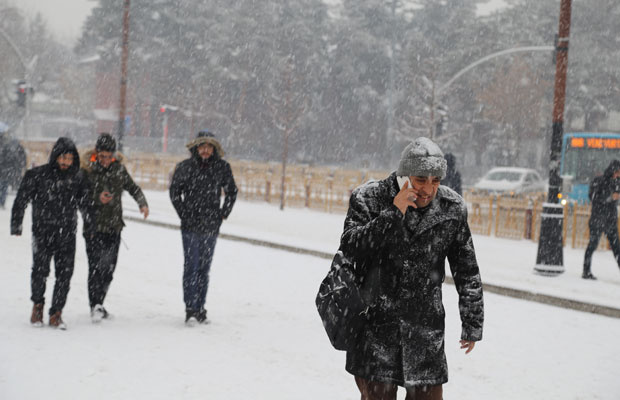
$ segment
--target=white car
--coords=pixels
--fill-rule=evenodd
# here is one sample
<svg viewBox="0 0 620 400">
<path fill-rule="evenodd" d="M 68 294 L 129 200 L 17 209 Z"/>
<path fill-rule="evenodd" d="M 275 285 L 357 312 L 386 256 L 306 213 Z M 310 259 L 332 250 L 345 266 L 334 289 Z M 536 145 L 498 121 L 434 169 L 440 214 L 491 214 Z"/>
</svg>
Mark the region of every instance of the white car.
<svg viewBox="0 0 620 400">
<path fill-rule="evenodd" d="M 542 192 L 546 191 L 547 184 L 542 179 L 536 170 L 526 168 L 512 167 L 497 167 L 492 169 L 474 185 L 474 192 L 486 192 L 498 194 L 509 194 L 511 195 L 532 192 Z"/>
</svg>

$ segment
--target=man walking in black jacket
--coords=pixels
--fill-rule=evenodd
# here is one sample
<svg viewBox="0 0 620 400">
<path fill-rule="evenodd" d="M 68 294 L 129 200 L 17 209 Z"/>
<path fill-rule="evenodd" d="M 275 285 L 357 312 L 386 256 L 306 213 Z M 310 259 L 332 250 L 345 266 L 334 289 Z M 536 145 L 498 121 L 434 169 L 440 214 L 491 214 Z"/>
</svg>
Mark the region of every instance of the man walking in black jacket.
<svg viewBox="0 0 620 400">
<path fill-rule="evenodd" d="M 588 245 L 585 254 L 582 278 L 587 279 L 596 280 L 595 276 L 591 272 L 591 261 L 593 253 L 597 247 L 602 233 L 605 233 L 608 239 L 615 258 L 620 267 L 620 242 L 618 234 L 618 222 L 617 205 L 620 198 L 620 180 L 620 160 L 613 160 L 605 170 L 602 176 L 595 177 L 590 185 L 589 195 L 592 205 L 589 223 L 590 237 Z"/>
<path fill-rule="evenodd" d="M 74 268 L 77 222 L 77 208 L 82 212 L 85 227 L 89 225 L 88 194 L 85 178 L 79 167 L 79 157 L 76 147 L 70 139 L 62 137 L 57 140 L 50 155 L 48 164 L 33 168 L 27 171 L 19 187 L 12 209 L 11 234 L 19 237 L 22 233 L 22 223 L 27 203 L 32 203 L 33 264 L 31 278 L 32 300 L 34 304 L 31 316 L 31 323 L 36 326 L 43 326 L 43 310 L 45 299 L 46 280 L 50 271 L 50 261 L 54 259 L 56 281 L 51 306 L 49 310 L 49 325 L 61 329 L 66 328 L 61 316 L 67 297 Z"/>
<path fill-rule="evenodd" d="M 237 190 L 230 166 L 223 158 L 224 153 L 220 144 L 211 132 L 201 131 L 187 146 L 192 156 L 177 165 L 170 185 L 170 197 L 173 205 L 181 220 L 181 226 L 184 255 L 183 289 L 186 308 L 186 323 L 190 325 L 207 322 L 207 312 L 204 307 L 209 283 L 209 272 L 215 246 L 222 221 L 228 217 L 236 200 Z M 225 195 L 223 205 L 220 205 L 222 190 Z"/>
<path fill-rule="evenodd" d="M 26 155 L 23 147 L 18 140 L 11 138 L 6 131 L 0 131 L 0 208 L 4 209 L 9 186 L 14 189 L 18 187 L 25 169 L 26 163 Z"/>
<path fill-rule="evenodd" d="M 451 153 L 446 153 L 444 156 L 447 164 L 446 175 L 441 181 L 441 185 L 446 186 L 452 189 L 457 193 L 462 196 L 462 181 L 460 173 L 456 167 L 456 160 L 455 156 Z"/>
</svg>

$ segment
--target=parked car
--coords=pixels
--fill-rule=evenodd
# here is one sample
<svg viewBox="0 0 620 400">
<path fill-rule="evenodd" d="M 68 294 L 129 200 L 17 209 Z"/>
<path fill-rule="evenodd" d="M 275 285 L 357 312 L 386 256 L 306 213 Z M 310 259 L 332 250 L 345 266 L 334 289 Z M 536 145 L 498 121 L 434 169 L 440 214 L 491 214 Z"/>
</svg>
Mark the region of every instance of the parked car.
<svg viewBox="0 0 620 400">
<path fill-rule="evenodd" d="M 514 195 L 523 193 L 538 192 L 542 192 L 546 191 L 547 185 L 542 179 L 536 170 L 526 168 L 512 167 L 496 167 L 487 172 L 474 186 L 474 192 L 486 192 L 494 194 L 505 194 Z"/>
</svg>

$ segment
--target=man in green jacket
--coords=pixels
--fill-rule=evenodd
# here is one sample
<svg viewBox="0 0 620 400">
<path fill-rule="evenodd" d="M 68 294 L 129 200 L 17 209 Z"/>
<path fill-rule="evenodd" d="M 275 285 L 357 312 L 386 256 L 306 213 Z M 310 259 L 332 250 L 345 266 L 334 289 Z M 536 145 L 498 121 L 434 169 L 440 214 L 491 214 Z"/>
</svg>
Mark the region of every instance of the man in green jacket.
<svg viewBox="0 0 620 400">
<path fill-rule="evenodd" d="M 87 153 L 85 159 L 87 163 L 84 168 L 90 184 L 90 188 L 93 217 L 93 228 L 84 232 L 89 266 L 88 283 L 89 300 L 91 309 L 91 317 L 93 322 L 98 322 L 109 317 L 107 310 L 102 306 L 113 277 L 117 262 L 122 229 L 125 225 L 122 218 L 122 203 L 121 199 L 123 190 L 127 191 L 139 205 L 140 212 L 147 218 L 149 214 L 149 209 L 143 192 L 135 183 L 122 163 L 122 156 L 116 153 L 116 141 L 109 133 L 101 133 L 96 143 L 95 150 Z"/>
</svg>

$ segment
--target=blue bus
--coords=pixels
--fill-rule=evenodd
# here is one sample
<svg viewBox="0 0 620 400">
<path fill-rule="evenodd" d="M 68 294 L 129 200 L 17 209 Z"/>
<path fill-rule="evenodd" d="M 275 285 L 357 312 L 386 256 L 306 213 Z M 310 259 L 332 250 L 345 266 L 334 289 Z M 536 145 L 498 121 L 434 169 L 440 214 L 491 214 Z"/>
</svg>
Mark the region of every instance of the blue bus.
<svg viewBox="0 0 620 400">
<path fill-rule="evenodd" d="M 560 174 L 562 178 L 562 203 L 566 200 L 573 201 L 582 204 L 589 202 L 588 193 L 590 181 L 596 176 L 600 175 L 613 159 L 620 159 L 620 133 L 566 133 L 563 138 Z"/>
</svg>

